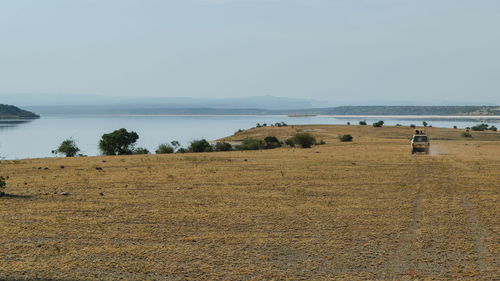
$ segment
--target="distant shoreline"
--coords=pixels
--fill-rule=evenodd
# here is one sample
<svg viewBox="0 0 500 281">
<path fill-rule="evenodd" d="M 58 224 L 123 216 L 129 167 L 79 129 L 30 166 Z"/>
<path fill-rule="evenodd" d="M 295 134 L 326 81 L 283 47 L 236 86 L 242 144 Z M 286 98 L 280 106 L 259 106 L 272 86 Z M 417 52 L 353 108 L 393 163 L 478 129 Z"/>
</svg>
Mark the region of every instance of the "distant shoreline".
<svg viewBox="0 0 500 281">
<path fill-rule="evenodd" d="M 500 115 L 326 115 L 322 114 L 314 115 L 291 116 L 287 114 L 78 114 L 56 113 L 52 113 L 50 114 L 42 114 L 41 117 L 48 116 L 46 117 L 55 116 L 91 116 L 114 117 L 218 117 L 243 116 L 241 117 L 249 116 L 272 117 L 277 117 L 310 118 L 318 117 L 321 118 L 382 118 L 399 119 L 403 118 L 422 119 L 473 119 L 500 119 Z"/>
</svg>

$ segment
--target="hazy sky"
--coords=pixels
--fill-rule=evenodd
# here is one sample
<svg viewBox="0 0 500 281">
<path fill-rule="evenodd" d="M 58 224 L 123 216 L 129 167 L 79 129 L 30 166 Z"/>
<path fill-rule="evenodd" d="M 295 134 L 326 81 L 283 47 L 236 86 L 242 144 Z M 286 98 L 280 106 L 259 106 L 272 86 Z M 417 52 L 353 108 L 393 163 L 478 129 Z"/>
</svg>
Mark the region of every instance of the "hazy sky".
<svg viewBox="0 0 500 281">
<path fill-rule="evenodd" d="M 337 101 L 347 100 L 416 101 L 422 100 L 500 103 L 500 0 L 42 0 L 0 0 L 0 93 L 42 93 L 91 94 L 115 96 L 150 96 L 233 97 L 269 95 Z"/>
</svg>

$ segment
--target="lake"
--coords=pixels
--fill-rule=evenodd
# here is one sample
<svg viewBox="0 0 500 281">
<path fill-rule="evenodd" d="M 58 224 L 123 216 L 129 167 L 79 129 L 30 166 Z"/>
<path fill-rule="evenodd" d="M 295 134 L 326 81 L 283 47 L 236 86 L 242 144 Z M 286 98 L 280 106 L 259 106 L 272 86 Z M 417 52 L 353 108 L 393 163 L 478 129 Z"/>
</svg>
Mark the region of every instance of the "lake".
<svg viewBox="0 0 500 281">
<path fill-rule="evenodd" d="M 460 128 L 469 127 L 482 122 L 494 124 L 499 128 L 500 117 L 483 117 L 474 119 L 458 117 L 378 116 L 374 117 L 366 116 L 326 116 L 304 117 L 272 116 L 138 116 L 125 115 L 121 116 L 57 115 L 43 115 L 40 119 L 31 121 L 13 120 L 0 120 L 0 157 L 7 159 L 15 159 L 53 157 L 51 153 L 64 139 L 72 137 L 85 155 L 93 156 L 99 154 L 97 144 L 102 134 L 111 132 L 120 128 L 136 131 L 140 137 L 137 145 L 154 151 L 159 144 L 176 140 L 186 145 L 193 140 L 203 138 L 212 140 L 231 135 L 239 129 L 247 129 L 253 127 L 258 123 L 273 124 L 277 122 L 284 122 L 288 124 L 345 124 L 349 122 L 356 125 L 361 120 L 367 120 L 368 124 L 383 119 L 388 126 L 397 124 L 408 125 L 412 124 L 421 125 L 424 120 L 434 127 L 445 127 L 450 128 L 456 125 Z"/>
</svg>

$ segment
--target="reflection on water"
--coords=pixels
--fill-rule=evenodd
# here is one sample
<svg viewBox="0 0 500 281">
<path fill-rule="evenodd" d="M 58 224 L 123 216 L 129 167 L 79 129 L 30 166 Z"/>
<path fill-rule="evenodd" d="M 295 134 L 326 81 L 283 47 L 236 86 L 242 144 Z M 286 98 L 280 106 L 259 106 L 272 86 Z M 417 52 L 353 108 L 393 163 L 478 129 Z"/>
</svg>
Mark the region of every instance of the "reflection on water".
<svg viewBox="0 0 500 281">
<path fill-rule="evenodd" d="M 0 131 L 5 130 L 11 129 L 16 127 L 22 124 L 25 124 L 33 121 L 34 120 L 30 120 L 8 119 L 0 119 Z"/>
</svg>

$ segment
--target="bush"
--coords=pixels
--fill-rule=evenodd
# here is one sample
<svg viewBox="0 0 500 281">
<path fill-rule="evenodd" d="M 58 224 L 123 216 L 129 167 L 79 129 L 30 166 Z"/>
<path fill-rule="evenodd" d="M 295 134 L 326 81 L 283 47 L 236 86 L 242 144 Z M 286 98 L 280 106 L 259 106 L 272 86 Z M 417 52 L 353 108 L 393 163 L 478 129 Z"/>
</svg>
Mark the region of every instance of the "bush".
<svg viewBox="0 0 500 281">
<path fill-rule="evenodd" d="M 399 127 L 403 126 L 401 124 L 396 124 L 395 126 Z"/>
<path fill-rule="evenodd" d="M 427 127 L 428 125 L 429 124 L 425 121 L 422 122 L 422 123 L 424 127 Z"/>
<path fill-rule="evenodd" d="M 80 150 L 77 146 L 74 140 L 70 138 L 63 141 L 57 149 L 52 151 L 53 154 L 62 154 L 66 156 L 67 157 L 73 157 L 77 155 L 77 154 Z"/>
<path fill-rule="evenodd" d="M 285 144 L 291 147 L 295 147 L 295 141 L 293 137 L 291 137 L 285 140 Z"/>
<path fill-rule="evenodd" d="M 174 149 L 174 151 L 180 148 L 181 146 L 180 142 L 175 140 L 170 143 L 171 145 Z"/>
<path fill-rule="evenodd" d="M 367 125 L 366 119 L 365 121 L 359 121 L 359 125 Z"/>
<path fill-rule="evenodd" d="M 294 142 L 297 146 L 298 145 L 303 148 L 310 148 L 316 142 L 316 138 L 312 135 L 308 133 L 296 133 L 293 138 L 294 138 Z"/>
<path fill-rule="evenodd" d="M 380 121 L 373 123 L 373 127 L 382 127 L 384 125 L 384 121 Z"/>
<path fill-rule="evenodd" d="M 6 185 L 6 181 L 8 178 L 8 177 L 6 178 L 2 176 L 0 176 L 0 196 L 6 194 L 2 191 L 5 189 Z"/>
<path fill-rule="evenodd" d="M 472 138 L 472 134 L 471 134 L 468 132 L 463 132 L 461 135 L 462 137 L 467 138 Z"/>
<path fill-rule="evenodd" d="M 175 152 L 175 150 L 173 146 L 169 144 L 165 143 L 159 145 L 155 152 L 157 154 L 170 154 Z"/>
<path fill-rule="evenodd" d="M 348 134 L 346 135 L 339 136 L 339 138 L 341 142 L 351 142 L 353 139 L 352 135 Z"/>
<path fill-rule="evenodd" d="M 273 136 L 269 136 L 265 138 L 264 137 L 265 147 L 267 149 L 271 149 L 279 147 L 281 147 L 281 143 L 277 137 Z"/>
<path fill-rule="evenodd" d="M 352 124 L 349 122 L 347 122 L 347 125 L 350 126 Z"/>
<path fill-rule="evenodd" d="M 215 151 L 221 152 L 224 151 L 231 151 L 232 149 L 232 145 L 230 143 L 224 142 L 217 142 L 215 146 Z"/>
<path fill-rule="evenodd" d="M 323 140 L 319 140 L 321 141 L 315 143 L 315 145 L 323 145 L 327 143 Z"/>
<path fill-rule="evenodd" d="M 484 124 L 480 124 L 472 127 L 471 130 L 474 131 L 481 131 L 488 130 L 489 126 L 489 125 L 482 123 Z"/>
<path fill-rule="evenodd" d="M 412 128 L 416 128 L 416 125 L 412 124 L 409 126 Z"/>
<path fill-rule="evenodd" d="M 497 126 L 496 128 L 493 124 L 492 126 L 490 126 L 489 130 L 493 131 L 497 131 Z"/>
<path fill-rule="evenodd" d="M 190 146 L 188 147 L 188 151 L 191 152 L 199 153 L 200 152 L 213 152 L 213 148 L 211 144 L 205 139 L 200 139 L 202 140 L 196 140 L 191 142 Z"/>
<path fill-rule="evenodd" d="M 143 154 L 148 154 L 150 153 L 148 149 L 140 147 L 136 148 L 135 147 L 132 151 L 132 154 L 138 155 Z"/>
<path fill-rule="evenodd" d="M 454 127 L 453 125 L 453 129 L 457 129 L 457 128 L 456 124 Z"/>
<path fill-rule="evenodd" d="M 266 147 L 266 143 L 264 140 L 256 139 L 245 139 L 238 147 L 238 149 L 243 150 L 258 150 L 263 149 Z"/>
<path fill-rule="evenodd" d="M 136 142 L 139 138 L 138 134 L 132 131 L 128 132 L 126 129 L 122 128 L 111 133 L 105 134 L 102 137 L 99 143 L 99 148 L 104 155 L 127 155 L 133 153 L 133 147 Z"/>
</svg>

